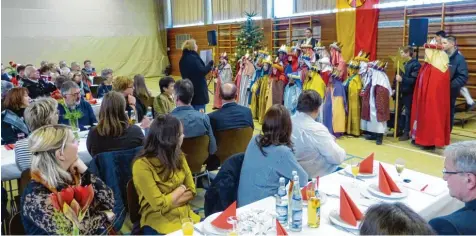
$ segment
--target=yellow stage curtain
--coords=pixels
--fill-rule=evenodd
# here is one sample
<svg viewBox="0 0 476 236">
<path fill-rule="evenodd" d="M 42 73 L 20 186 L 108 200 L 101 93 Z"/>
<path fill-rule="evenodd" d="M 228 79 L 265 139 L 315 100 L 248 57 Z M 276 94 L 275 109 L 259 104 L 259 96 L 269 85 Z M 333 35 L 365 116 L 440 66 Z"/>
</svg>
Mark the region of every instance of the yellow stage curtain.
<svg viewBox="0 0 476 236">
<path fill-rule="evenodd" d="M 233 0 L 212 0 L 213 21 L 226 20 L 240 18 L 245 18 L 245 12 L 256 12 L 258 16 L 262 16 L 263 10 L 263 4 L 267 0 L 239 0 L 241 1 Z"/>
<path fill-rule="evenodd" d="M 204 22 L 205 11 L 204 8 L 204 0 L 172 0 L 172 9 L 173 25 L 179 25 L 192 24 L 200 22 Z"/>
<path fill-rule="evenodd" d="M 343 58 L 347 61 L 354 57 L 354 53 L 355 44 L 356 14 L 355 9 L 351 8 L 347 0 L 336 0 L 337 6 L 338 11 L 336 15 L 336 22 L 337 40 L 343 44 L 342 52 Z"/>
<path fill-rule="evenodd" d="M 324 10 L 331 10 L 336 8 L 336 0 L 318 0 L 320 1 L 314 0 L 295 0 L 296 2 L 296 6 L 295 13 L 309 12 L 313 11 Z"/>
</svg>

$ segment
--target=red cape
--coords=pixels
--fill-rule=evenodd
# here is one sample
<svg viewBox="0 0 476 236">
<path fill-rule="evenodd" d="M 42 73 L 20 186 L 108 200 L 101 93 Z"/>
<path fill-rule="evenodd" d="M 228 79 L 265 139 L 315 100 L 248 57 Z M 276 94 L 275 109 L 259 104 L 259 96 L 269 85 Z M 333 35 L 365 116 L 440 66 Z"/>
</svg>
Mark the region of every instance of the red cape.
<svg viewBox="0 0 476 236">
<path fill-rule="evenodd" d="M 424 146 L 433 146 L 442 147 L 450 144 L 450 74 L 449 69 L 444 72 L 442 72 L 430 64 L 426 62 L 420 69 L 416 82 L 414 91 L 411 116 L 411 130 L 416 144 Z"/>
</svg>

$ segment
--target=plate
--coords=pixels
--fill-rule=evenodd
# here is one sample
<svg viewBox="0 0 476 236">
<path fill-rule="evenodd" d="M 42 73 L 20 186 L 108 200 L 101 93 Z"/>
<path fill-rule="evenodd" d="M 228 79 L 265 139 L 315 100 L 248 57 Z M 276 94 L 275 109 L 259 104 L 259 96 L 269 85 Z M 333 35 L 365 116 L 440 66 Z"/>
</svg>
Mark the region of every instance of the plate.
<svg viewBox="0 0 476 236">
<path fill-rule="evenodd" d="M 222 212 L 218 212 L 209 216 L 203 221 L 202 226 L 204 233 L 211 234 L 216 234 L 220 235 L 225 234 L 229 231 L 227 230 L 217 228 L 210 223 L 217 218 Z"/>
<path fill-rule="evenodd" d="M 370 174 L 366 173 L 360 173 L 356 176 L 358 177 L 367 178 L 375 177 L 377 174 L 376 175 L 376 170 L 374 168 L 373 173 Z M 352 177 L 353 177 L 352 171 L 351 170 L 351 166 L 348 166 L 344 168 L 344 172 Z"/>
<path fill-rule="evenodd" d="M 359 229 L 361 222 L 362 221 L 357 221 L 357 225 L 355 226 L 349 224 L 341 219 L 339 214 L 338 210 L 332 210 L 329 215 L 329 220 L 330 218 L 331 223 L 344 228 L 346 229 L 355 230 L 359 230 Z"/>
<path fill-rule="evenodd" d="M 401 191 L 401 193 L 398 193 L 392 192 L 391 195 L 387 195 L 381 192 L 378 187 L 376 183 L 369 185 L 369 187 L 367 189 L 371 194 L 380 198 L 389 199 L 399 199 L 404 198 L 408 196 L 408 192 L 406 188 L 404 186 L 398 185 L 397 185 Z"/>
<path fill-rule="evenodd" d="M 323 193 L 320 193 L 320 202 L 321 200 L 320 204 L 321 206 L 325 204 L 327 201 L 327 195 Z M 306 200 L 301 201 L 303 202 L 303 207 L 306 206 L 307 206 L 307 202 L 309 201 Z"/>
</svg>

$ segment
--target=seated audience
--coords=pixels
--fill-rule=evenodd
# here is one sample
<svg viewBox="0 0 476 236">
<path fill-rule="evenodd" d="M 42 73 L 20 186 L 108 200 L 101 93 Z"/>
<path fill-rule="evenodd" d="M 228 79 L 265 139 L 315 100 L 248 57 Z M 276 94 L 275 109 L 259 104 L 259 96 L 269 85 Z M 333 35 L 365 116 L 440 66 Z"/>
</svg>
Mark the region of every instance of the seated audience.
<svg viewBox="0 0 476 236">
<path fill-rule="evenodd" d="M 316 121 L 322 101 L 320 96 L 315 90 L 306 90 L 298 97 L 297 112 L 292 118 L 292 124 L 293 130 L 291 138 L 295 148 L 295 156 L 297 160 L 310 177 L 324 176 L 335 171 L 344 160 L 346 156 L 346 152 L 336 143 L 335 138 L 322 123 Z"/>
<path fill-rule="evenodd" d="M 91 60 L 85 60 L 84 62 L 84 66 L 82 70 L 82 71 L 86 73 L 87 76 L 96 76 L 95 68 L 93 66 L 92 68 Z"/>
<path fill-rule="evenodd" d="M 444 163 L 443 178 L 447 183 L 450 196 L 459 200 L 465 203 L 465 206 L 452 214 L 432 219 L 429 223 L 438 234 L 443 235 L 476 235 L 476 226 L 475 222 L 476 216 L 476 141 L 467 141 L 450 144 L 446 149 L 444 153 L 445 159 Z"/>
<path fill-rule="evenodd" d="M 58 109 L 57 111 L 58 102 L 51 98 L 41 98 L 31 103 L 26 109 L 24 113 L 25 121 L 30 131 L 32 132 L 43 126 L 48 125 L 54 125 L 58 124 Z M 31 153 L 28 146 L 29 138 L 25 138 L 16 142 L 14 152 L 15 150 L 15 161 L 20 170 L 23 171 L 31 167 Z"/>
<path fill-rule="evenodd" d="M 84 97 L 86 96 L 84 95 L 91 92 L 91 91 L 88 85 L 88 84 L 83 81 L 83 74 L 80 72 L 75 72 L 73 75 L 72 81 L 73 81 L 77 84 L 80 89 L 81 96 Z"/>
<path fill-rule="evenodd" d="M 25 77 L 25 70 L 26 66 L 22 65 L 18 65 L 16 69 L 17 69 L 17 74 L 18 72 L 17 79 L 19 83 L 21 87 L 22 83 L 23 85 L 23 80 Z"/>
<path fill-rule="evenodd" d="M 102 83 L 99 85 L 98 89 L 98 93 L 97 97 L 100 98 L 101 98 L 106 94 L 111 91 L 112 91 L 112 87 L 113 73 L 112 69 L 105 68 L 107 69 L 103 69 L 101 73 L 101 77 L 104 79 Z"/>
<path fill-rule="evenodd" d="M 9 144 L 13 144 L 17 141 L 26 138 L 30 132 L 24 120 L 24 113 L 25 109 L 29 104 L 30 97 L 28 95 L 28 90 L 24 88 L 12 88 L 7 94 L 3 103 L 2 106 L 5 110 L 2 111 L 1 116 L 1 145 Z"/>
<path fill-rule="evenodd" d="M 235 84 L 231 83 L 226 83 L 221 86 L 220 91 L 220 96 L 223 102 L 222 108 L 213 112 L 208 114 L 210 118 L 210 122 L 213 129 L 213 131 L 219 131 L 231 129 L 240 128 L 250 127 L 254 129 L 254 125 L 252 115 L 250 108 L 238 105 L 235 101 L 237 90 Z"/>
<path fill-rule="evenodd" d="M 76 72 L 80 72 L 81 70 L 80 65 L 76 62 L 72 62 L 71 65 L 71 69 L 70 67 L 72 73 Z"/>
<path fill-rule="evenodd" d="M 29 93 L 29 96 L 33 99 L 44 96 L 50 96 L 52 92 L 53 92 L 57 89 L 56 88 L 53 84 L 48 82 L 44 80 L 40 80 L 40 76 L 38 71 L 35 67 L 31 66 L 27 66 L 25 69 L 25 79 L 24 77 L 23 82 L 22 86 L 28 89 Z"/>
<path fill-rule="evenodd" d="M 122 93 L 126 100 L 127 104 L 125 111 L 127 111 L 129 116 L 131 115 L 132 111 L 134 111 L 137 121 L 138 122 L 140 123 L 144 117 L 147 108 L 144 106 L 140 100 L 133 96 L 134 92 L 133 80 L 125 76 L 119 76 L 114 79 L 112 84 L 113 88 L 113 90 L 117 92 Z"/>
<path fill-rule="evenodd" d="M 11 76 L 6 72 L 4 67 L 2 62 L 1 64 L 1 79 L 2 81 L 6 81 L 11 82 Z"/>
<path fill-rule="evenodd" d="M 159 82 L 160 91 L 161 93 L 154 100 L 153 106 L 155 112 L 155 116 L 158 116 L 160 114 L 169 114 L 175 107 L 175 103 L 173 98 L 174 92 L 175 80 L 171 77 L 168 76 L 161 78 Z"/>
<path fill-rule="evenodd" d="M 64 99 L 60 103 L 58 106 L 59 114 L 59 123 L 61 124 L 70 125 L 80 129 L 82 131 L 88 129 L 84 126 L 93 126 L 94 123 L 97 123 L 97 120 L 91 106 L 88 102 L 81 98 L 80 89 L 76 83 L 72 81 L 66 81 L 62 86 L 60 90 L 62 95 Z M 74 118 L 77 112 L 81 112 L 80 118 Z M 74 124 L 71 123 L 74 122 Z"/>
<path fill-rule="evenodd" d="M 39 70 L 40 75 L 40 79 L 46 81 L 44 82 L 48 82 L 52 80 L 52 75 L 51 71 L 54 69 L 48 65 L 44 65 L 46 66 L 42 66 Z"/>
<path fill-rule="evenodd" d="M 82 160 L 78 158 L 78 144 L 70 127 L 62 125 L 48 125 L 40 128 L 33 132 L 29 140 L 29 144 L 32 154 L 32 160 L 31 169 L 32 179 L 23 192 L 21 199 L 21 215 L 23 226 L 27 235 L 33 235 L 37 234 L 48 235 L 70 235 L 73 231 L 73 224 L 65 217 L 63 218 L 61 214 L 56 213 L 56 207 L 60 207 L 58 202 L 53 203 L 51 195 L 68 187 L 79 185 L 84 186 L 92 185 L 94 196 L 86 214 L 78 226 L 80 235 L 88 235 L 107 234 L 107 227 L 113 219 L 114 215 L 111 210 L 114 208 L 114 199 L 112 190 L 104 184 L 104 182 L 92 174 L 88 172 L 87 167 Z"/>
<path fill-rule="evenodd" d="M 397 202 L 398 203 L 380 203 L 380 204 L 371 206 L 367 211 L 360 227 L 360 235 L 435 235 L 432 229 L 424 219 L 405 205 Z"/>
<path fill-rule="evenodd" d="M 167 234 L 181 229 L 181 220 L 185 217 L 191 217 L 194 222 L 199 222 L 200 217 L 194 213 L 188 203 L 195 197 L 196 191 L 193 177 L 183 153 L 180 148 L 184 137 L 182 124 L 178 119 L 170 115 L 159 115 L 153 122 L 144 144 L 144 149 L 137 155 L 138 157 L 133 163 L 132 171 L 133 175 L 133 181 L 139 198 L 141 219 L 140 224 L 145 235 Z"/>
<path fill-rule="evenodd" d="M 174 92 L 175 102 L 177 106 L 170 114 L 181 120 L 184 128 L 184 132 L 185 138 L 189 138 L 207 135 L 209 136 L 209 153 L 210 155 L 215 153 L 217 149 L 216 142 L 210 123 L 209 117 L 205 114 L 195 110 L 191 105 L 191 102 L 194 95 L 194 90 L 193 85 L 191 81 L 187 79 L 183 79 L 176 82 L 174 86 Z"/>
<path fill-rule="evenodd" d="M 40 62 L 40 68 L 44 66 L 48 65 L 49 62 L 45 60 L 44 60 Z"/>
<path fill-rule="evenodd" d="M 142 145 L 144 137 L 144 135 L 140 127 L 136 125 L 129 125 L 128 118 L 125 112 L 126 102 L 124 96 L 117 92 L 111 92 L 106 94 L 102 102 L 99 114 L 99 120 L 98 125 L 92 128 L 89 132 L 86 144 L 88 151 L 93 157 L 100 153 L 121 150 L 132 149 Z"/>
<path fill-rule="evenodd" d="M 1 96 L 2 104 L 9 90 L 10 91 L 13 87 L 14 89 L 14 87 L 13 83 L 3 80 L 1 82 Z M 2 110 L 3 112 L 4 108 L 2 105 Z"/>
<path fill-rule="evenodd" d="M 67 76 L 71 71 L 69 67 L 68 67 L 66 62 L 64 61 L 60 61 L 59 64 L 60 75 Z"/>
<path fill-rule="evenodd" d="M 283 177 L 288 181 L 293 179 L 292 171 L 297 171 L 301 188 L 306 185 L 308 181 L 308 175 L 295 159 L 293 147 L 291 140 L 292 125 L 290 115 L 286 108 L 282 105 L 276 104 L 269 108 L 265 115 L 262 127 L 262 133 L 252 138 L 246 150 L 240 175 L 238 191 L 238 206 L 240 207 L 249 204 L 267 197 L 273 196 L 277 193 L 279 186 L 279 178 Z"/>
<path fill-rule="evenodd" d="M 68 81 L 71 81 L 71 79 L 65 76 L 61 75 L 55 79 L 55 85 L 57 89 L 53 92 L 51 93 L 51 97 L 57 100 L 63 99 L 63 97 L 59 88 L 61 88 L 64 83 Z"/>
<path fill-rule="evenodd" d="M 134 97 L 138 98 L 145 107 L 151 107 L 153 106 L 151 97 L 152 98 L 153 97 L 147 87 L 145 83 L 145 79 L 143 75 L 138 74 L 134 76 Z"/>
</svg>

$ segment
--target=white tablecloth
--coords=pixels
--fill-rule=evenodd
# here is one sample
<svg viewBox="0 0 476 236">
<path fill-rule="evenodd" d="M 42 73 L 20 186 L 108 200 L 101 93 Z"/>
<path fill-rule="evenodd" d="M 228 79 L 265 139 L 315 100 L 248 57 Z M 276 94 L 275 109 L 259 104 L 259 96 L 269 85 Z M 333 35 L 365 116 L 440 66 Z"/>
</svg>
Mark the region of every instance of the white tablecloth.
<svg viewBox="0 0 476 236">
<path fill-rule="evenodd" d="M 97 100 L 97 104 L 91 105 L 94 113 L 98 121 L 99 119 L 99 113 L 102 101 L 102 97 L 101 99 L 95 99 Z"/>
<path fill-rule="evenodd" d="M 408 206 L 423 217 L 426 221 L 435 217 L 448 214 L 462 207 L 463 203 L 449 196 L 446 184 L 442 179 L 410 170 L 405 170 L 402 174 L 402 178 L 412 180 L 406 189 L 408 190 L 408 196 L 400 201 Z M 362 197 L 360 191 L 365 189 L 371 184 L 378 183 L 378 174 L 376 177 L 362 181 L 356 180 L 355 182 L 357 186 L 353 186 L 353 178 L 337 173 L 333 173 L 320 179 L 320 183 L 319 190 L 321 194 L 339 195 L 341 184 L 363 213 L 367 210 L 369 205 L 378 204 L 378 202 L 369 200 Z M 293 235 L 350 235 L 351 233 L 333 226 L 329 219 L 330 212 L 334 210 L 339 210 L 339 198 L 328 196 L 325 204 L 321 206 L 321 220 L 320 227 L 316 229 L 307 227 L 307 208 L 303 208 L 303 224 L 302 231 L 297 233 L 287 230 L 288 234 Z M 238 209 L 238 212 L 251 209 L 262 209 L 275 210 L 275 201 L 274 197 L 269 197 L 261 200 Z M 441 191 L 441 195 L 433 196 L 414 189 L 419 189 L 417 184 L 423 183 L 428 184 L 428 189 L 432 187 L 432 191 Z M 392 178 L 398 182 L 399 180 L 397 173 L 393 165 L 382 163 L 385 168 Z M 203 232 L 202 223 L 199 223 L 195 226 Z M 169 235 L 183 235 L 180 230 Z M 374 167 L 378 168 L 378 164 L 376 161 Z M 269 235 L 276 234 L 276 232 L 270 232 Z M 201 235 L 195 231 L 194 235 Z M 358 234 L 355 230 L 353 233 Z"/>
<path fill-rule="evenodd" d="M 20 178 L 21 176 L 21 172 L 15 162 L 15 154 L 14 150 L 6 150 L 4 146 L 1 146 L 1 177 L 2 181 L 5 181 Z M 86 138 L 81 138 L 80 141 L 78 151 L 78 156 L 87 164 L 93 159 L 87 150 L 86 145 Z"/>
</svg>

